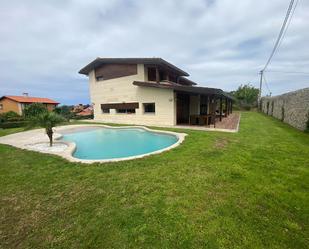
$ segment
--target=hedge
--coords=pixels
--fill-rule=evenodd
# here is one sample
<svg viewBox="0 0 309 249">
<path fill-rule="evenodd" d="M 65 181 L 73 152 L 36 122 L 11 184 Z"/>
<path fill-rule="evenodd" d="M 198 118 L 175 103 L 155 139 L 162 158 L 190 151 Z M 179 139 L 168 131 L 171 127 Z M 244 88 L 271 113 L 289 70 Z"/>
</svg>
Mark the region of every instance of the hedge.
<svg viewBox="0 0 309 249">
<path fill-rule="evenodd" d="M 73 117 L 69 119 L 76 120 L 91 119 L 93 119 L 93 115 L 80 116 L 76 115 Z"/>
<path fill-rule="evenodd" d="M 24 127 L 28 125 L 30 123 L 27 121 L 15 121 L 13 122 L 6 122 L 0 123 L 0 128 L 6 129 L 7 128 L 13 128 Z"/>
</svg>

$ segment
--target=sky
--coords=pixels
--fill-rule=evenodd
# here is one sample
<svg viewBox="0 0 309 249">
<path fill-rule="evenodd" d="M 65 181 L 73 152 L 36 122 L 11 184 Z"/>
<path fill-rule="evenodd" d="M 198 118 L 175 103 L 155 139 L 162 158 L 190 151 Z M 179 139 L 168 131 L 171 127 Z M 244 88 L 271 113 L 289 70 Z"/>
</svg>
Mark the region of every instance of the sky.
<svg viewBox="0 0 309 249">
<path fill-rule="evenodd" d="M 189 78 L 202 86 L 220 88 L 226 91 L 235 90 L 239 85 L 250 83 L 258 88 L 259 82 L 259 72 L 264 66 L 273 48 L 289 4 L 289 0 L 185 0 L 164 0 L 160 1 L 136 0 L 46 0 L 8 1 L 0 0 L 0 95 L 20 95 L 25 91 L 31 96 L 49 97 L 65 104 L 90 103 L 87 77 L 77 72 L 96 57 L 161 57 L 189 73 Z M 309 0 L 299 0 L 288 30 L 265 75 L 268 88 L 263 86 L 263 95 L 270 93 L 275 95 L 309 86 Z"/>
</svg>

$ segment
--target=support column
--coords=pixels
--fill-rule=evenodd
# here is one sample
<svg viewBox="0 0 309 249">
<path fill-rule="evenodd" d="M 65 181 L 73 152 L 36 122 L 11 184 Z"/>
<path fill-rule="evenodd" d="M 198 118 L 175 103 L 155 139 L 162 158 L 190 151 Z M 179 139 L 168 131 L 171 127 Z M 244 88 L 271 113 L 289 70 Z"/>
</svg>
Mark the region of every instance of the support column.
<svg viewBox="0 0 309 249">
<path fill-rule="evenodd" d="M 169 81 L 169 73 L 167 71 L 166 80 Z"/>
<path fill-rule="evenodd" d="M 220 99 L 220 112 L 219 110 L 220 114 L 220 121 L 222 121 L 222 115 L 223 101 L 221 96 Z"/>
<path fill-rule="evenodd" d="M 215 96 L 213 98 L 214 100 L 212 113 L 213 121 L 214 128 L 215 128 L 216 120 L 216 115 L 217 101 L 217 100 Z"/>
<path fill-rule="evenodd" d="M 208 115 L 210 112 L 210 98 L 208 94 L 207 97 L 207 110 L 206 114 Z"/>
<path fill-rule="evenodd" d="M 228 100 L 229 99 L 225 98 L 225 117 L 229 116 L 228 115 Z"/>
<path fill-rule="evenodd" d="M 160 82 L 160 78 L 158 66 L 156 68 L 156 82 L 159 83 Z"/>
<path fill-rule="evenodd" d="M 232 109 L 233 103 L 231 99 L 230 104 L 230 112 L 232 115 Z"/>
</svg>

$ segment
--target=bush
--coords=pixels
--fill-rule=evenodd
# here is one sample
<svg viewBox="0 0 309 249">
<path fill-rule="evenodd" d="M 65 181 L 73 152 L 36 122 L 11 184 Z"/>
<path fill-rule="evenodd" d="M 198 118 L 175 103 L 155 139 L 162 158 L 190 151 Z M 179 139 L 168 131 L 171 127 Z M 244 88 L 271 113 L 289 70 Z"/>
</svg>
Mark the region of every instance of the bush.
<svg viewBox="0 0 309 249">
<path fill-rule="evenodd" d="M 89 119 L 93 119 L 95 117 L 92 115 L 83 116 L 75 115 L 76 116 L 72 117 L 72 119 L 77 120 Z"/>
<path fill-rule="evenodd" d="M 25 118 L 29 119 L 30 118 L 35 117 L 41 114 L 48 112 L 47 108 L 42 104 L 40 103 L 33 103 L 25 107 L 23 114 L 24 114 Z"/>
<path fill-rule="evenodd" d="M 249 84 L 245 84 L 247 85 L 243 85 L 239 86 L 237 90 L 229 93 L 236 99 L 235 102 L 236 102 L 235 105 L 239 107 L 240 110 L 251 110 L 251 108 L 253 108 L 257 107 L 257 100 L 259 93 L 259 89 L 258 89 L 253 86 Z"/>
<path fill-rule="evenodd" d="M 71 112 L 71 111 L 73 107 L 72 106 L 68 106 L 64 105 L 62 106 L 56 107 L 54 110 L 54 112 L 60 115 L 66 119 L 68 121 L 72 118 L 74 118 L 74 113 Z"/>
<path fill-rule="evenodd" d="M 20 115 L 13 111 L 8 111 L 10 112 L 7 112 L 0 114 L 0 123 L 6 122 L 9 121 L 16 121 L 23 120 L 23 119 Z"/>
<path fill-rule="evenodd" d="M 29 122 L 25 121 L 15 121 L 13 122 L 6 122 L 0 123 L 0 128 L 6 129 L 7 128 L 15 128 L 24 127 L 28 126 Z"/>
</svg>

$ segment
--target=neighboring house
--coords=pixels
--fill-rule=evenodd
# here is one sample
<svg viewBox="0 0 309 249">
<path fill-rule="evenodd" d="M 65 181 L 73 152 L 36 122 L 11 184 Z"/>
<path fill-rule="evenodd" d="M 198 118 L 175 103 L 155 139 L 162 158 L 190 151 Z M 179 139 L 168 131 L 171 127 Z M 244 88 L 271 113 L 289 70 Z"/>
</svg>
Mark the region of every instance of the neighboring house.
<svg viewBox="0 0 309 249">
<path fill-rule="evenodd" d="M 25 107 L 26 106 L 33 103 L 40 103 L 44 104 L 49 111 L 53 110 L 59 103 L 53 100 L 46 98 L 32 97 L 26 96 L 28 95 L 22 96 L 10 96 L 6 95 L 8 96 L 2 96 L 0 99 L 0 113 L 4 113 L 6 112 L 13 111 L 19 114 L 21 116 Z"/>
<path fill-rule="evenodd" d="M 186 78 L 189 74 L 179 68 L 160 58 L 97 58 L 78 72 L 81 74 L 88 75 L 89 79 L 90 93 L 91 100 L 94 110 L 94 119 L 100 121 L 116 123 L 159 125 L 196 124 L 205 125 L 214 124 L 216 120 L 228 115 L 232 110 L 232 98 L 220 89 L 194 86 L 197 84 Z"/>
<path fill-rule="evenodd" d="M 71 112 L 76 113 L 78 113 L 84 110 L 85 108 L 86 107 L 82 104 L 80 104 L 73 106 L 72 110 L 71 111 Z"/>
<path fill-rule="evenodd" d="M 81 111 L 81 112 L 75 114 L 78 116 L 88 116 L 93 115 L 93 108 L 92 106 L 88 106 L 88 107 Z"/>
</svg>

